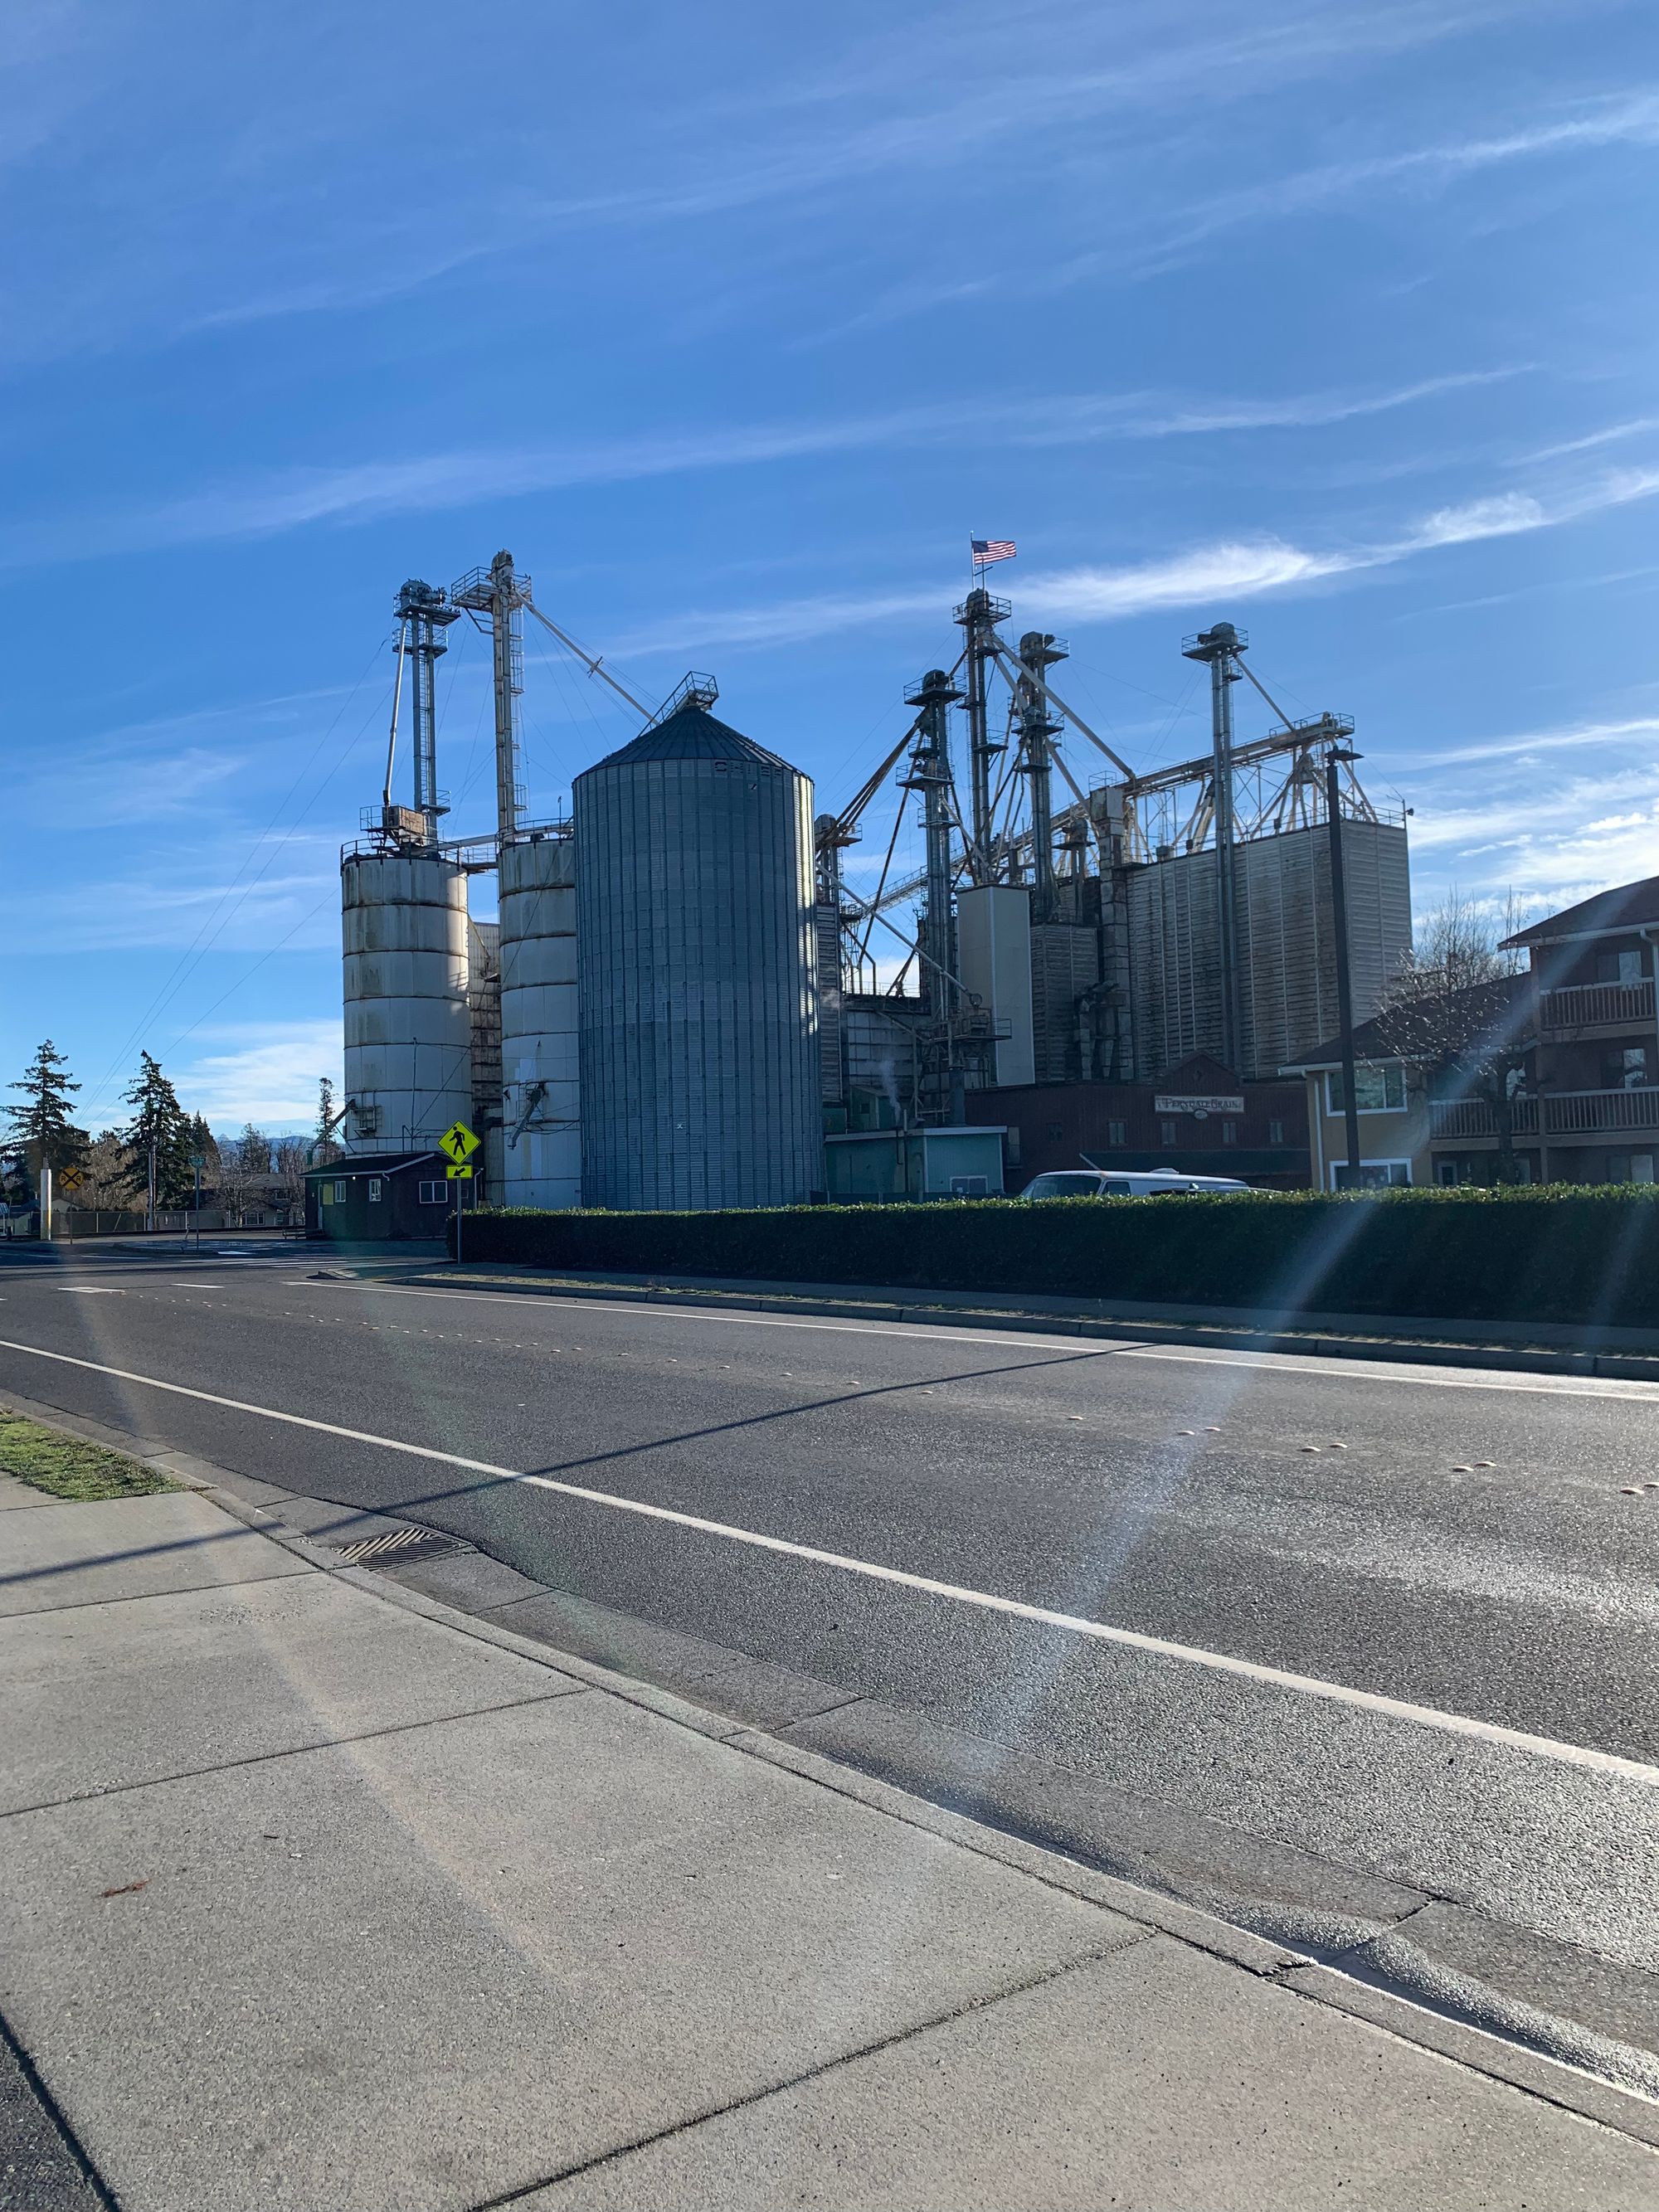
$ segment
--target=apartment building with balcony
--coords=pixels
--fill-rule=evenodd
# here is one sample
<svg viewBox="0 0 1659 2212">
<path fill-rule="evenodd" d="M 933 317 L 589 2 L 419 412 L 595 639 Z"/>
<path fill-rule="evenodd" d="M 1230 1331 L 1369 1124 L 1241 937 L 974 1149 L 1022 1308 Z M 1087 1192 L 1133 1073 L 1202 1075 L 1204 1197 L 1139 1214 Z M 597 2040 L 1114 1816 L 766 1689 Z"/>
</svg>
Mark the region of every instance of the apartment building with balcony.
<svg viewBox="0 0 1659 2212">
<path fill-rule="evenodd" d="M 1358 1179 L 1349 1174 L 1341 1042 L 1334 1037 L 1281 1074 L 1301 1076 L 1305 1084 L 1313 1188 L 1328 1189 L 1430 1183 L 1491 1182 L 1499 1180 L 1499 1145 L 1493 1108 L 1475 1089 L 1504 1079 L 1508 1097 L 1514 1177 L 1534 1182 L 1542 1174 L 1532 1097 L 1531 980 L 1524 975 L 1471 985 L 1450 997 L 1356 1024 L 1353 1038 L 1360 1164 Z M 1464 1046 L 1461 1060 L 1448 1049 L 1453 1039 Z"/>
<path fill-rule="evenodd" d="M 1659 875 L 1610 890 L 1533 924 L 1507 941 L 1528 955 L 1535 1048 L 1525 1097 L 1515 1103 L 1528 1119 L 1543 1179 L 1577 1182 L 1655 1182 L 1659 1161 L 1659 1015 L 1656 1012 L 1656 950 L 1659 948 Z M 1437 1152 L 1468 1134 L 1485 1147 L 1492 1143 L 1489 1111 L 1469 1100 L 1448 1109 L 1435 1133 Z"/>
</svg>

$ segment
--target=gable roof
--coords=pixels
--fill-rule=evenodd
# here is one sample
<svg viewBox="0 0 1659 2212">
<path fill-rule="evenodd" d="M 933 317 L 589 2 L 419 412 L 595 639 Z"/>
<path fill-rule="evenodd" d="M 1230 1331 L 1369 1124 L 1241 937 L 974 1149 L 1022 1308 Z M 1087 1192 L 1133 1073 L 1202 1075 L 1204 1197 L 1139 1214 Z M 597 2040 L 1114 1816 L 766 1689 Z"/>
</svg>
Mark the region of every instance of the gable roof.
<svg viewBox="0 0 1659 2212">
<path fill-rule="evenodd" d="M 1364 1064 L 1398 1060 L 1422 1064 L 1440 1059 L 1444 1050 L 1439 1018 L 1429 1006 L 1415 1018 L 1418 1011 L 1407 1003 L 1382 1019 L 1376 1017 L 1354 1025 L 1353 1040 L 1355 1060 Z M 1491 1042 L 1518 1041 L 1529 1028 L 1532 1006 L 1532 979 L 1523 974 L 1472 985 L 1456 994 L 1460 1003 L 1467 1003 Z M 1303 1074 L 1341 1067 L 1343 1056 L 1340 1035 L 1279 1071 L 1283 1074 Z"/>
<path fill-rule="evenodd" d="M 1615 933 L 1659 924 L 1659 876 L 1651 876 L 1598 894 L 1528 926 L 1504 941 L 1508 947 L 1528 947 L 1570 938 Z"/>
<path fill-rule="evenodd" d="M 690 701 L 665 719 L 649 726 L 631 742 L 595 764 L 599 769 L 650 761 L 682 760 L 720 760 L 794 773 L 789 764 Z"/>
</svg>

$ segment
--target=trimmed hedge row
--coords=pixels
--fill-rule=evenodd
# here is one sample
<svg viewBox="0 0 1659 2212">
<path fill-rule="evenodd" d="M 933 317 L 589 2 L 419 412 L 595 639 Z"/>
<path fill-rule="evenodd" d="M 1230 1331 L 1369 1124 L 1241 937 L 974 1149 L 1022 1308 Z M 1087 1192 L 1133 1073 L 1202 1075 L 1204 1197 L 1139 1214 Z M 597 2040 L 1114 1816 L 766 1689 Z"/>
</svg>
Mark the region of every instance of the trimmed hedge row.
<svg viewBox="0 0 1659 2212">
<path fill-rule="evenodd" d="M 672 1213 L 482 1209 L 466 1220 L 466 1257 L 556 1267 L 933 1289 L 999 1291 L 1255 1308 L 1267 1316 L 1310 1311 L 1434 1318 L 1642 1326 L 1659 1322 L 1659 1188 L 1549 1187 L 1391 1192 L 1349 1195 L 1270 1193 L 1048 1202 L 1036 1206 L 988 1201 Z"/>
</svg>

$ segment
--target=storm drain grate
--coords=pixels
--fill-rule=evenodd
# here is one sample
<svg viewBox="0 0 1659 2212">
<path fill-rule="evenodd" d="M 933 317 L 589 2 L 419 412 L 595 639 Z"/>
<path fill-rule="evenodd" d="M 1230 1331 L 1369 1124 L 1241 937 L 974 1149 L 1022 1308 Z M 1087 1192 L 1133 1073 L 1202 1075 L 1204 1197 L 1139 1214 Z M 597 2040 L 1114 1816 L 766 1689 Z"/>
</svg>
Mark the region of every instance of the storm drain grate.
<svg viewBox="0 0 1659 2212">
<path fill-rule="evenodd" d="M 336 1547 L 341 1565 L 356 1565 L 380 1561 L 390 1554 L 400 1564 L 410 1559 L 440 1555 L 471 1547 L 438 1532 L 411 1527 L 389 1530 Z"/>
</svg>

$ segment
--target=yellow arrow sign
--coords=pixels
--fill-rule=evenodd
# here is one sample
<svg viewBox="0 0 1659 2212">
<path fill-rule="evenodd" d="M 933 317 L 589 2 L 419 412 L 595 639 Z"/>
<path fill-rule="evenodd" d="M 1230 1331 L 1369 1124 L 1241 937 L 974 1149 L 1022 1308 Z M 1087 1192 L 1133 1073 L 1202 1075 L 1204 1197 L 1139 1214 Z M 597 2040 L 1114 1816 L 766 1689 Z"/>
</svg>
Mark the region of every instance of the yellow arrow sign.
<svg viewBox="0 0 1659 2212">
<path fill-rule="evenodd" d="M 469 1164 L 452 1164 L 447 1169 L 447 1178 L 453 1180 L 469 1180 L 474 1177 L 474 1168 Z"/>
<path fill-rule="evenodd" d="M 468 1126 L 458 1120 L 439 1141 L 439 1148 L 458 1164 L 465 1161 L 479 1148 L 480 1139 Z"/>
</svg>

